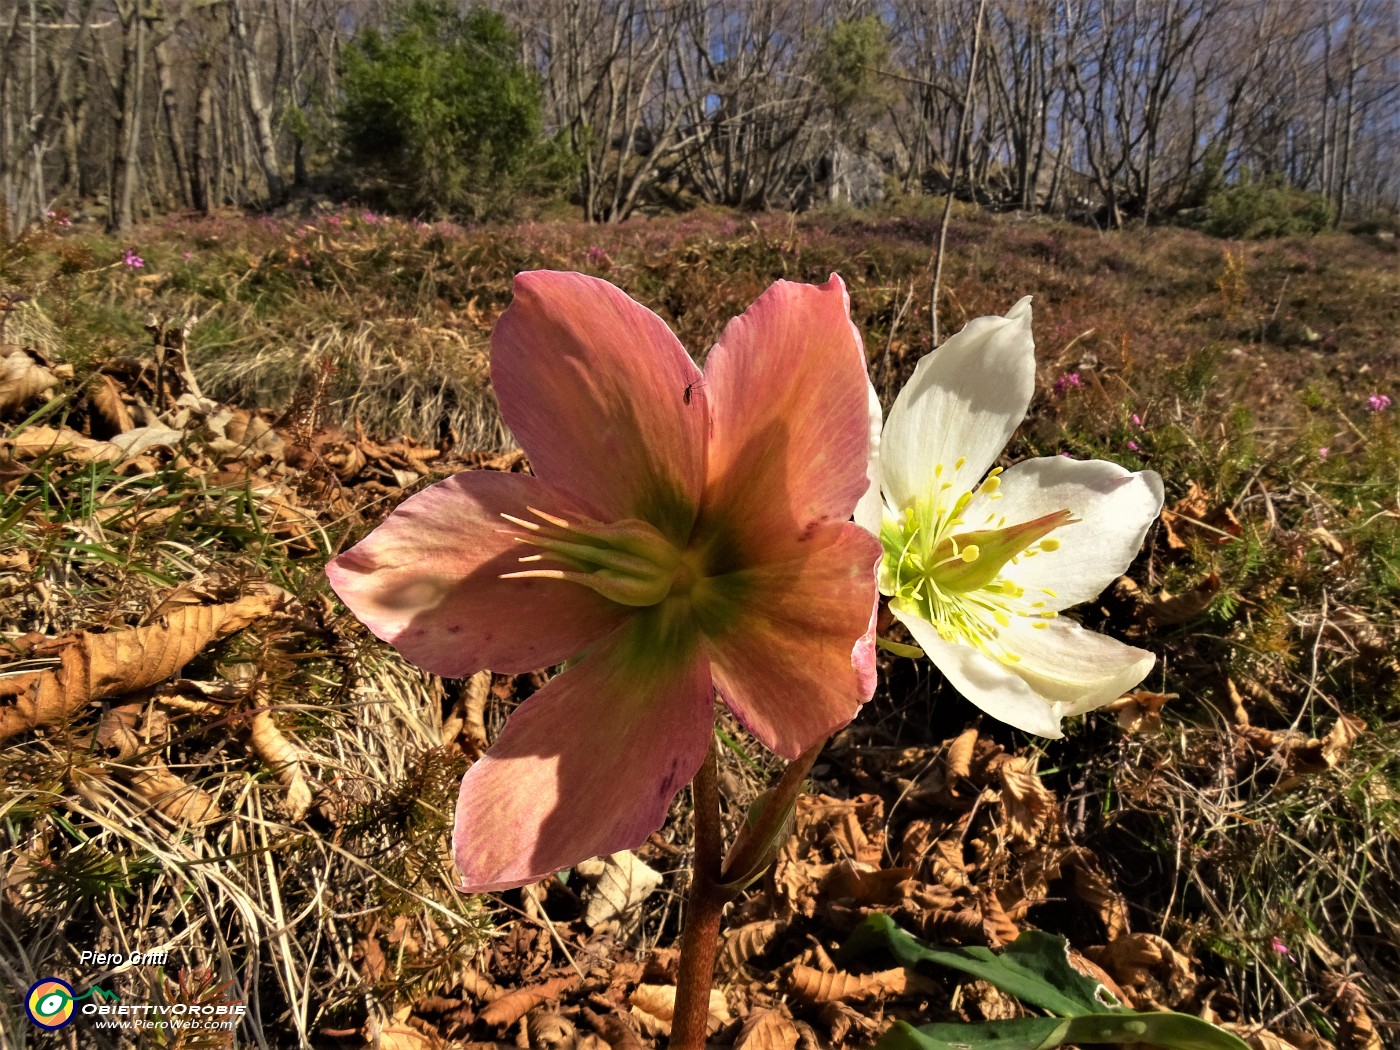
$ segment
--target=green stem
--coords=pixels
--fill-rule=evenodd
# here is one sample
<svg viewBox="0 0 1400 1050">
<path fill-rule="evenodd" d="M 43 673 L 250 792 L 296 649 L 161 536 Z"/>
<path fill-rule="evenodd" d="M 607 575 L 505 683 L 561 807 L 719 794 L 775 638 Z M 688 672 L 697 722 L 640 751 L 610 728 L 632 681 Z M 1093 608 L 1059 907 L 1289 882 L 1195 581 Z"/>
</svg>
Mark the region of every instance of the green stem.
<svg viewBox="0 0 1400 1050">
<path fill-rule="evenodd" d="M 671 1050 L 704 1050 L 707 1034 L 710 997 L 722 915 L 730 896 L 720 887 L 721 834 L 715 740 L 712 733 L 708 752 L 693 783 L 695 841 L 691 885 L 686 910 L 670 1044 Z"/>
</svg>

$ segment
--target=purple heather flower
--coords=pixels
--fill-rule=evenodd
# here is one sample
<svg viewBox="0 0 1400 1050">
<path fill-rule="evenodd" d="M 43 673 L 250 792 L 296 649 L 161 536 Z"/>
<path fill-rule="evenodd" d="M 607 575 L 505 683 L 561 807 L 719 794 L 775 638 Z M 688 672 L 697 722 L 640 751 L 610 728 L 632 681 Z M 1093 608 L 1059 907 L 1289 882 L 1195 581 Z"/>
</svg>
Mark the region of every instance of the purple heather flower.
<svg viewBox="0 0 1400 1050">
<path fill-rule="evenodd" d="M 1380 412 L 1389 408 L 1392 403 L 1392 399 L 1388 396 L 1383 394 L 1373 394 L 1368 399 L 1368 405 L 1371 412 Z"/>
<path fill-rule="evenodd" d="M 133 249 L 128 248 L 125 252 L 122 261 L 126 266 L 132 269 L 139 269 L 145 266 L 144 259 L 135 253 Z"/>
</svg>

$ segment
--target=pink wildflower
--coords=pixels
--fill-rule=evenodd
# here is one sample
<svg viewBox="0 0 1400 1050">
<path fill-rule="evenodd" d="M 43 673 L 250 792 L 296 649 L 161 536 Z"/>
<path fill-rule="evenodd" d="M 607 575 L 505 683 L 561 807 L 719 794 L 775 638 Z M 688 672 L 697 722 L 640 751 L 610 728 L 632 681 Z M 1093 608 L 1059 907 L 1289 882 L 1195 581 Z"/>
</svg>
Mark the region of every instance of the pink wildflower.
<svg viewBox="0 0 1400 1050">
<path fill-rule="evenodd" d="M 514 299 L 492 336 L 492 381 L 505 421 L 529 455 L 534 475 L 469 470 L 412 496 L 362 542 L 332 561 L 326 570 L 337 593 L 368 626 L 414 663 L 443 676 L 461 677 L 485 668 L 515 674 L 580 657 L 523 704 L 463 781 L 456 814 L 454 851 L 467 891 L 486 891 L 527 884 L 586 858 L 635 847 L 662 824 L 672 799 L 700 766 L 712 733 L 715 692 L 759 741 L 792 759 L 850 720 L 874 688 L 873 622 L 879 542 L 847 519 L 865 488 L 869 423 L 863 350 L 838 276 L 817 287 L 779 281 L 726 327 L 701 373 L 660 318 L 605 281 L 577 274 L 539 271 L 517 276 Z"/>
<path fill-rule="evenodd" d="M 131 249 L 127 248 L 125 251 L 122 261 L 126 266 L 132 269 L 144 268 L 144 260 Z"/>
<path fill-rule="evenodd" d="M 1388 396 L 1383 394 L 1373 394 L 1368 399 L 1368 405 L 1371 412 L 1380 412 L 1389 408 L 1392 403 L 1392 399 Z"/>
<path fill-rule="evenodd" d="M 1142 420 L 1139 414 L 1133 413 L 1131 416 L 1131 421 L 1134 426 L 1139 429 L 1142 429 L 1143 425 Z"/>
<path fill-rule="evenodd" d="M 1296 961 L 1288 947 L 1278 936 L 1271 937 L 1271 947 L 1275 952 L 1292 960 Z"/>
<path fill-rule="evenodd" d="M 1127 448 L 1135 452 L 1140 451 L 1140 447 L 1136 441 L 1132 440 L 1127 440 Z"/>
<path fill-rule="evenodd" d="M 608 258 L 606 251 L 602 248 L 596 245 L 591 245 L 587 251 L 587 258 L 589 262 L 596 265 L 601 263 Z"/>
<path fill-rule="evenodd" d="M 1063 375 L 1056 379 L 1052 385 L 1054 393 L 1058 396 L 1064 394 L 1067 389 L 1072 388 L 1078 388 L 1083 384 L 1079 372 L 1071 372 Z"/>
<path fill-rule="evenodd" d="M 1329 447 L 1324 446 L 1319 448 L 1317 452 L 1319 458 L 1326 459 L 1330 453 Z"/>
<path fill-rule="evenodd" d="M 373 225 L 380 223 L 380 218 L 370 211 L 365 211 L 361 217 L 363 222 Z"/>
</svg>

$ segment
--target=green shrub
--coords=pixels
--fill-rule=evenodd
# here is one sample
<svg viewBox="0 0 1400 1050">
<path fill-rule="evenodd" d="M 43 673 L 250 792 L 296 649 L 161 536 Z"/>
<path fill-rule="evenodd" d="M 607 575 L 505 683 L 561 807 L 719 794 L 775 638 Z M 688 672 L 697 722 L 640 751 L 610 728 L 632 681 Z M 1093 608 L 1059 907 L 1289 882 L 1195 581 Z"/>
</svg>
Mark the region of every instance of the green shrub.
<svg viewBox="0 0 1400 1050">
<path fill-rule="evenodd" d="M 363 28 L 347 47 L 340 67 L 344 97 L 340 114 L 343 146 L 356 169 L 355 180 L 366 193 L 366 176 L 380 180 L 378 195 L 386 206 L 431 214 L 464 213 L 477 217 L 504 208 L 521 189 L 537 189 L 562 175 L 559 151 L 543 139 L 539 88 L 536 76 L 519 62 L 517 42 L 500 15 L 480 7 L 463 13 L 442 0 L 416 0 L 391 12 L 387 29 Z"/>
<path fill-rule="evenodd" d="M 1279 177 L 1260 181 L 1248 181 L 1220 189 L 1210 195 L 1198 218 L 1199 227 L 1213 236 L 1251 239 L 1314 234 L 1330 226 L 1333 217 L 1331 208 L 1321 194 L 1303 191 L 1286 184 Z"/>
</svg>

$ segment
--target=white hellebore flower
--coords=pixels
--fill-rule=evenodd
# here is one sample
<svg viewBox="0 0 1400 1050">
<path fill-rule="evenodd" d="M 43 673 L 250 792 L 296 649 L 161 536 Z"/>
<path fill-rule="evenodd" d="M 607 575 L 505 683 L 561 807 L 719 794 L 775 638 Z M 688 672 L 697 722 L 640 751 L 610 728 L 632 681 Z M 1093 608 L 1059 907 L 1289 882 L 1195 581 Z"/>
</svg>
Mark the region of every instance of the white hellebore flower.
<svg viewBox="0 0 1400 1050">
<path fill-rule="evenodd" d="M 1031 459 L 1005 470 L 989 469 L 1027 412 L 1036 379 L 1029 296 L 1003 317 L 979 317 L 922 360 L 898 396 L 880 435 L 878 402 L 872 387 L 871 486 L 857 508 L 856 521 L 883 540 L 880 590 L 891 598 L 890 608 L 956 689 L 988 714 L 1030 733 L 1059 738 L 1061 719 L 1100 707 L 1141 682 L 1154 665 L 1155 655 L 1085 629 L 1058 613 L 1094 597 L 1128 567 L 1163 504 L 1163 483 L 1154 471 L 1131 473 L 1114 463 L 1053 457 Z"/>
</svg>

